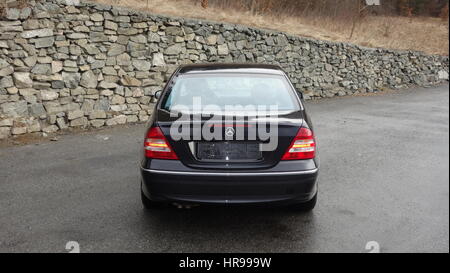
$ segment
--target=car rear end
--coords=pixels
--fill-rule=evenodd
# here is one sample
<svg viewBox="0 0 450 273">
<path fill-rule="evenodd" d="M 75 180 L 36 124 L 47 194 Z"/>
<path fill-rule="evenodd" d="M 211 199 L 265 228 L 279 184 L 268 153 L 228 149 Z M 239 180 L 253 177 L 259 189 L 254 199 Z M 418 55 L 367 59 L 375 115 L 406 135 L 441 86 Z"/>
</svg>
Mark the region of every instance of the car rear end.
<svg viewBox="0 0 450 273">
<path fill-rule="evenodd" d="M 318 163 L 316 157 L 316 142 L 311 123 L 298 95 L 283 72 L 278 69 L 233 68 L 199 69 L 194 68 L 187 72 L 180 69 L 175 72 L 157 104 L 144 141 L 144 154 L 141 164 L 142 186 L 143 197 L 156 202 L 235 204 L 264 203 L 290 204 L 307 203 L 316 197 L 317 187 Z M 218 106 L 212 112 L 205 107 L 196 112 L 192 105 L 174 115 L 174 104 L 187 104 L 190 100 L 190 90 L 201 98 L 205 98 L 211 104 Z M 277 105 L 276 110 L 260 112 L 251 107 L 237 108 L 232 111 L 223 111 L 228 104 L 241 105 L 261 106 Z M 215 138 L 207 137 L 208 132 L 214 131 Z M 276 124 L 276 130 L 271 131 L 269 125 Z M 180 134 L 180 128 L 188 129 Z M 205 93 L 196 92 L 201 88 Z M 173 128 L 178 121 L 178 129 Z M 190 117 L 182 119 L 183 114 Z M 266 126 L 261 131 L 262 123 Z M 194 86 L 189 82 L 197 82 Z"/>
</svg>

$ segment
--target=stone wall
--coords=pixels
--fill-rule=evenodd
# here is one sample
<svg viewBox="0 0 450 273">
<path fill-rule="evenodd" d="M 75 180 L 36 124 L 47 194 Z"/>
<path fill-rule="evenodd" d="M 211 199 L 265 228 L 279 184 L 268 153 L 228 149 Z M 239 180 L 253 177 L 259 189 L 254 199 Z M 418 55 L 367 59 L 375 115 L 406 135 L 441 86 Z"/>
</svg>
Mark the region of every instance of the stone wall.
<svg viewBox="0 0 450 273">
<path fill-rule="evenodd" d="M 183 63 L 212 62 L 251 62 L 280 64 L 290 76 L 295 86 L 304 91 L 306 99 L 338 96 L 376 91 L 384 87 L 397 88 L 413 85 L 429 85 L 448 80 L 448 57 L 427 55 L 416 52 L 364 48 L 348 44 L 319 41 L 286 35 L 282 33 L 234 25 L 160 16 L 77 0 L 41 0 L 36 2 L 30 1 L 31 6 L 23 9 L 8 9 L 0 22 L 0 138 L 33 132 L 50 133 L 72 127 L 93 127 L 146 121 L 151 114 L 154 93 L 162 87 L 165 81 L 176 66 Z"/>
</svg>

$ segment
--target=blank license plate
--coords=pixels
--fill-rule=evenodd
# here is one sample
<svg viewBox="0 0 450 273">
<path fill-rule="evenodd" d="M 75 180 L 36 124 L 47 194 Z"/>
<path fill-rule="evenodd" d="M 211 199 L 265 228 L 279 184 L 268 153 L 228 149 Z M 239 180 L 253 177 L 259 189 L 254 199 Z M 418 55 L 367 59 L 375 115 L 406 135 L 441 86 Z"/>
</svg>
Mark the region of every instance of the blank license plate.
<svg viewBox="0 0 450 273">
<path fill-rule="evenodd" d="M 197 158 L 200 160 L 208 160 L 231 161 L 253 161 L 260 160 L 262 156 L 259 143 L 255 143 L 223 142 L 201 142 L 197 144 Z"/>
</svg>

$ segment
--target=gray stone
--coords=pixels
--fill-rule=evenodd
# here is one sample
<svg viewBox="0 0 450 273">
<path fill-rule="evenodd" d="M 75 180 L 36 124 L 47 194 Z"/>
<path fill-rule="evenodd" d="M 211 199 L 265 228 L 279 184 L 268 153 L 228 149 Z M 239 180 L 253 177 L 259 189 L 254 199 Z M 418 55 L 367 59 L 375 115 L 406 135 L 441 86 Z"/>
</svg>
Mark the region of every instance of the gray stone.
<svg viewBox="0 0 450 273">
<path fill-rule="evenodd" d="M 184 34 L 183 30 L 179 27 L 167 27 L 165 30 L 166 35 L 175 36 L 183 36 Z"/>
<path fill-rule="evenodd" d="M 61 118 L 57 118 L 56 121 L 57 126 L 62 130 L 67 129 L 68 127 L 68 126 L 64 118 L 60 117 Z"/>
<path fill-rule="evenodd" d="M 166 64 L 165 62 L 163 53 L 154 53 L 153 56 L 152 61 L 152 65 L 155 66 L 165 66 Z"/>
<path fill-rule="evenodd" d="M 0 33 L 3 32 L 21 32 L 23 31 L 23 27 L 21 26 L 15 26 L 11 25 L 13 26 L 8 26 L 0 27 Z"/>
<path fill-rule="evenodd" d="M 70 41 L 68 40 L 64 40 L 60 41 L 56 40 L 55 42 L 55 46 L 58 48 L 63 47 L 62 49 L 59 49 L 60 51 L 64 49 L 70 45 Z"/>
<path fill-rule="evenodd" d="M 10 127 L 0 127 L 0 139 L 5 139 L 9 137 L 10 135 L 10 131 L 11 131 Z"/>
<path fill-rule="evenodd" d="M 95 128 L 100 127 L 105 125 L 105 120 L 101 119 L 95 119 L 97 120 L 93 120 L 89 121 L 90 126 L 95 127 Z"/>
<path fill-rule="evenodd" d="M 20 18 L 20 10 L 16 8 L 7 8 L 5 11 L 5 18 L 9 20 L 16 20 Z"/>
<path fill-rule="evenodd" d="M 137 43 L 130 41 L 128 44 L 127 49 L 128 53 L 129 51 L 131 55 L 136 54 L 134 57 L 141 57 L 136 53 L 140 52 L 143 52 L 145 55 L 146 45 L 144 44 Z M 141 55 L 143 55 L 142 53 Z"/>
<path fill-rule="evenodd" d="M 117 87 L 118 85 L 116 83 L 104 81 L 102 81 L 98 84 L 98 88 L 107 89 L 113 89 Z"/>
<path fill-rule="evenodd" d="M 0 70 L 1 68 L 5 68 L 5 67 L 9 66 L 9 64 L 5 59 L 1 58 L 0 59 Z"/>
<path fill-rule="evenodd" d="M 52 72 L 51 65 L 47 64 L 37 64 L 32 68 L 31 72 L 35 74 L 37 74 L 50 75 Z"/>
<path fill-rule="evenodd" d="M 103 15 L 99 13 L 95 13 L 91 15 L 90 18 L 91 20 L 95 22 L 99 22 L 104 20 Z"/>
<path fill-rule="evenodd" d="M 206 38 L 206 43 L 209 45 L 215 45 L 217 42 L 217 35 L 211 35 Z"/>
<path fill-rule="evenodd" d="M 47 126 L 43 128 L 42 129 L 43 132 L 46 133 L 53 133 L 59 130 L 59 128 L 55 125 L 51 125 Z"/>
<path fill-rule="evenodd" d="M 52 88 L 57 89 L 61 89 L 65 87 L 65 85 L 64 81 L 60 80 L 55 80 L 57 81 L 52 81 L 51 84 Z"/>
<path fill-rule="evenodd" d="M 6 89 L 8 94 L 13 95 L 18 93 L 18 88 L 14 86 L 11 87 L 7 88 Z"/>
<path fill-rule="evenodd" d="M 444 70 L 440 70 L 438 73 L 438 78 L 441 80 L 448 80 L 449 78 L 449 74 L 448 72 Z"/>
<path fill-rule="evenodd" d="M 109 97 L 113 95 L 115 93 L 111 90 L 107 89 L 103 89 L 102 91 L 101 89 L 100 95 L 103 96 Z"/>
<path fill-rule="evenodd" d="M 83 33 L 69 33 L 71 34 L 67 34 L 66 37 L 70 39 L 76 40 L 80 39 L 84 39 L 87 38 L 87 35 Z"/>
<path fill-rule="evenodd" d="M 133 60 L 132 63 L 136 70 L 143 71 L 148 71 L 151 67 L 151 63 L 147 61 L 143 60 Z"/>
<path fill-rule="evenodd" d="M 116 31 L 118 28 L 118 24 L 114 22 L 106 20 L 105 23 L 105 28 L 108 29 Z"/>
<path fill-rule="evenodd" d="M 39 63 L 46 64 L 50 64 L 52 60 L 52 58 L 48 56 L 44 56 L 46 57 L 37 57 L 37 62 Z"/>
<path fill-rule="evenodd" d="M 109 40 L 108 36 L 101 32 L 90 32 L 90 34 L 89 38 L 91 42 L 105 42 Z"/>
<path fill-rule="evenodd" d="M 176 55 L 180 54 L 183 50 L 182 45 L 180 44 L 175 44 L 171 46 L 167 47 L 164 53 L 168 55 Z"/>
<path fill-rule="evenodd" d="M 0 121 L 0 127 L 8 126 L 12 126 L 13 124 L 13 119 L 11 118 L 1 118 Z"/>
<path fill-rule="evenodd" d="M 119 95 L 114 95 L 111 101 L 111 104 L 124 104 L 125 102 L 125 98 Z"/>
<path fill-rule="evenodd" d="M 35 65 L 37 61 L 37 57 L 35 56 L 28 56 L 30 57 L 26 57 L 24 60 L 24 63 L 29 67 L 34 67 L 34 65 Z"/>
<path fill-rule="evenodd" d="M 99 49 L 96 47 L 92 45 L 87 45 L 83 46 L 83 47 L 89 55 L 96 55 L 100 53 Z"/>
<path fill-rule="evenodd" d="M 34 103 L 36 104 L 32 104 L 28 107 L 30 115 L 37 117 L 41 116 L 46 115 L 46 111 L 43 106 L 42 103 Z"/>
<path fill-rule="evenodd" d="M 75 88 L 79 86 L 80 81 L 81 77 L 79 73 L 72 73 L 62 72 L 62 76 L 66 87 L 69 88 Z"/>
<path fill-rule="evenodd" d="M 30 30 L 22 32 L 21 35 L 22 38 L 27 38 L 44 37 L 53 36 L 53 30 L 51 29 L 45 28 L 47 29 L 42 29 Z"/>
<path fill-rule="evenodd" d="M 33 88 L 36 89 L 40 90 L 47 89 L 51 88 L 51 83 L 45 82 L 34 82 L 33 84 Z"/>
<path fill-rule="evenodd" d="M 75 45 L 70 45 L 69 50 L 70 54 L 73 55 L 78 56 L 82 54 L 81 48 L 79 46 Z M 80 59 L 82 58 L 81 56 Z"/>
<path fill-rule="evenodd" d="M 13 126 L 11 130 L 11 132 L 13 135 L 17 135 L 24 134 L 27 132 L 27 124 L 23 121 L 15 121 Z"/>
<path fill-rule="evenodd" d="M 88 125 L 88 119 L 85 117 L 80 117 L 80 118 L 72 120 L 71 122 L 70 120 L 70 126 L 73 127 L 84 127 Z"/>
<path fill-rule="evenodd" d="M 107 54 L 109 56 L 116 56 L 121 54 L 125 52 L 126 51 L 126 47 L 124 45 L 118 44 L 113 44 L 110 48 Z"/>
<path fill-rule="evenodd" d="M 349 87 L 351 85 L 351 81 L 341 81 L 340 84 L 340 86 L 345 87 Z"/>
<path fill-rule="evenodd" d="M 95 62 L 91 64 L 91 69 L 96 69 L 103 68 L 105 65 L 105 61 L 100 60 L 96 60 Z"/>
<path fill-rule="evenodd" d="M 47 112 L 47 114 L 51 115 L 52 114 L 57 114 L 61 112 L 63 112 L 64 109 L 63 108 L 58 101 L 49 101 L 44 103 L 44 106 Z"/>
<path fill-rule="evenodd" d="M 96 75 L 91 71 L 93 70 L 88 70 L 82 74 L 80 82 L 80 85 L 87 88 L 95 88 L 97 87 L 98 79 Z"/>
<path fill-rule="evenodd" d="M 28 123 L 27 130 L 28 133 L 37 132 L 41 130 L 41 126 L 38 120 L 31 120 L 26 123 Z"/>
<path fill-rule="evenodd" d="M 27 116 L 28 114 L 27 102 L 23 100 L 19 100 L 21 101 L 13 102 L 9 102 L 1 104 L 0 103 L 1 112 L 2 112 L 6 115 L 12 117 L 20 117 Z"/>
<path fill-rule="evenodd" d="M 63 68 L 63 63 L 60 61 L 52 61 L 51 64 L 51 70 L 53 74 L 60 72 Z"/>
<path fill-rule="evenodd" d="M 76 62 L 72 60 L 65 60 L 63 66 L 66 67 L 71 67 L 75 68 L 79 66 L 78 65 L 77 62 Z"/>
<path fill-rule="evenodd" d="M 135 115 L 127 115 L 127 119 L 126 122 L 129 123 L 134 123 L 138 122 L 138 117 Z"/>
<path fill-rule="evenodd" d="M 124 53 L 120 54 L 120 55 L 116 57 L 116 60 L 117 64 L 123 66 L 127 66 L 131 65 L 131 58 L 127 53 Z"/>
<path fill-rule="evenodd" d="M 23 28 L 26 30 L 35 29 L 39 28 L 39 24 L 38 20 L 34 19 L 29 19 L 25 21 L 22 24 Z"/>
<path fill-rule="evenodd" d="M 106 112 L 102 110 L 96 110 L 92 111 L 89 115 L 89 119 L 105 119 L 106 117 Z"/>
<path fill-rule="evenodd" d="M 13 80 L 11 76 L 5 76 L 1 78 L 0 79 L 0 88 L 3 88 L 12 87 L 14 84 Z"/>
<path fill-rule="evenodd" d="M 130 40 L 137 43 L 141 43 L 143 44 L 147 43 L 147 38 L 143 35 L 138 35 L 130 37 Z"/>
<path fill-rule="evenodd" d="M 54 115 L 49 115 L 47 118 L 47 122 L 50 124 L 55 124 L 56 122 L 57 115 L 53 114 Z"/>
<path fill-rule="evenodd" d="M 149 33 L 147 38 L 148 42 L 159 43 L 161 41 L 161 37 L 156 33 L 153 33 L 151 32 Z"/>
<path fill-rule="evenodd" d="M 38 50 L 38 48 L 46 48 L 52 46 L 54 43 L 54 37 L 46 37 L 42 38 L 38 38 L 33 40 L 34 44 L 35 42 L 35 46 Z"/>
<path fill-rule="evenodd" d="M 72 6 L 79 6 L 80 4 L 80 0 L 63 0 L 67 5 Z"/>
<path fill-rule="evenodd" d="M 57 99 L 59 96 L 59 94 L 57 92 L 49 90 L 42 90 L 40 94 L 43 101 L 49 101 Z"/>
<path fill-rule="evenodd" d="M 124 75 L 121 79 L 121 83 L 125 86 L 141 86 L 141 82 L 135 78 L 132 77 L 127 75 Z"/>
<path fill-rule="evenodd" d="M 123 28 L 119 27 L 117 31 L 118 34 L 130 36 L 132 35 L 136 35 L 138 32 L 138 30 L 134 28 Z"/>
<path fill-rule="evenodd" d="M 218 55 L 224 56 L 229 54 L 229 52 L 227 44 L 221 44 L 223 45 L 219 45 L 218 48 Z"/>
<path fill-rule="evenodd" d="M 137 28 L 144 29 L 148 27 L 148 24 L 145 22 L 142 22 L 138 23 L 133 23 L 133 27 Z"/>
<path fill-rule="evenodd" d="M 27 88 L 25 89 L 20 89 L 19 93 L 21 94 L 19 95 L 26 97 L 35 95 L 38 91 L 32 88 Z"/>
<path fill-rule="evenodd" d="M 127 119 L 126 116 L 127 115 L 119 115 L 117 116 L 107 120 L 106 123 L 107 126 L 115 125 L 120 124 L 125 124 Z"/>
<path fill-rule="evenodd" d="M 117 16 L 115 19 L 116 22 L 129 23 L 130 21 L 130 17 L 128 16 Z"/>
<path fill-rule="evenodd" d="M 4 77 L 9 75 L 13 73 L 14 72 L 14 68 L 11 66 L 7 66 L 7 67 L 0 69 L 0 77 Z"/>
<path fill-rule="evenodd" d="M 108 75 L 117 75 L 117 71 L 112 67 L 109 66 L 105 67 L 102 69 L 103 74 Z"/>
<path fill-rule="evenodd" d="M 22 9 L 20 13 L 20 19 L 25 20 L 23 19 L 27 19 L 31 15 L 32 11 L 30 7 L 26 7 Z"/>
<path fill-rule="evenodd" d="M 69 111 L 68 114 L 68 120 L 73 120 L 84 116 L 84 112 L 81 110 L 76 110 L 72 111 Z"/>
<path fill-rule="evenodd" d="M 22 22 L 19 20 L 15 20 L 13 21 L 0 21 L 0 27 L 15 26 L 21 25 Z"/>
<path fill-rule="evenodd" d="M 15 72 L 13 75 L 14 82 L 16 87 L 19 88 L 28 88 L 32 87 L 33 83 L 33 82 L 30 77 L 30 73 L 24 72 Z"/>
</svg>

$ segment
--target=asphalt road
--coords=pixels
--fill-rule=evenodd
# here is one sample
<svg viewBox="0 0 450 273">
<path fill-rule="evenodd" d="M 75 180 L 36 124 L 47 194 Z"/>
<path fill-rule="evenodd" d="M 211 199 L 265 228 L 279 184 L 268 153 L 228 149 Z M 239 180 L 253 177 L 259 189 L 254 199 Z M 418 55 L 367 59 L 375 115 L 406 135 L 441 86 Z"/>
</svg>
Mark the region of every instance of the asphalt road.
<svg viewBox="0 0 450 273">
<path fill-rule="evenodd" d="M 138 162 L 144 129 L 143 124 L 65 136 L 56 141 L 0 149 L 0 252 L 65 252 L 66 241 L 78 241 L 81 252 L 364 252 L 367 241 L 378 241 L 382 252 L 449 252 L 449 86 L 445 85 L 436 88 L 406 90 L 381 95 L 327 99 L 308 103 L 318 136 L 321 157 L 320 192 L 318 205 L 312 214 L 302 214 L 279 208 L 254 208 L 200 207 L 188 210 L 175 208 L 149 213 L 143 211 L 139 197 Z"/>
</svg>

